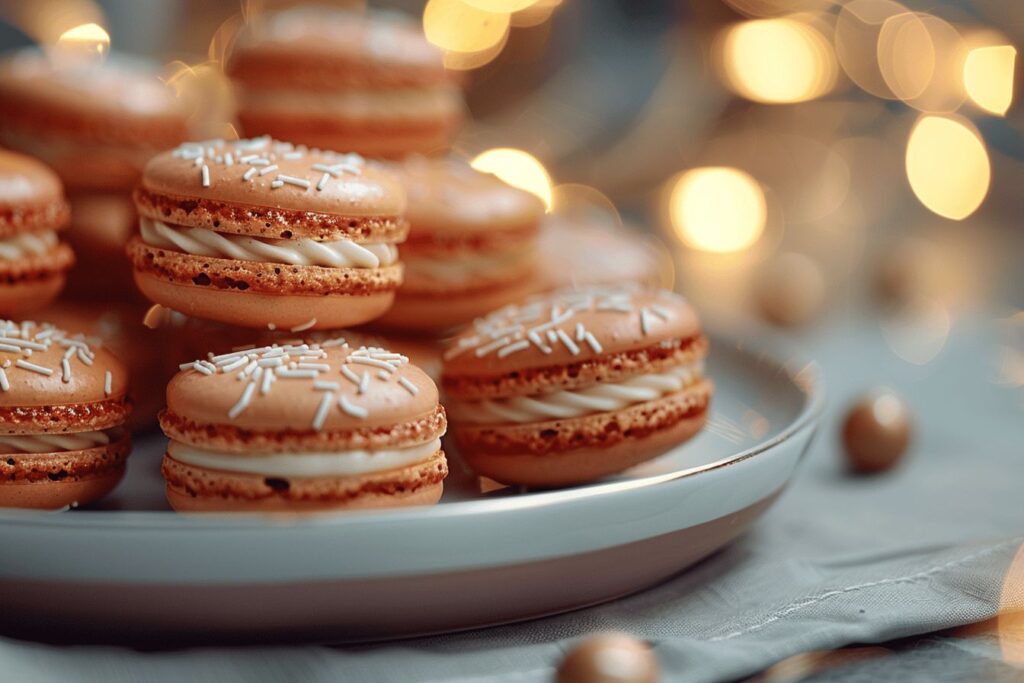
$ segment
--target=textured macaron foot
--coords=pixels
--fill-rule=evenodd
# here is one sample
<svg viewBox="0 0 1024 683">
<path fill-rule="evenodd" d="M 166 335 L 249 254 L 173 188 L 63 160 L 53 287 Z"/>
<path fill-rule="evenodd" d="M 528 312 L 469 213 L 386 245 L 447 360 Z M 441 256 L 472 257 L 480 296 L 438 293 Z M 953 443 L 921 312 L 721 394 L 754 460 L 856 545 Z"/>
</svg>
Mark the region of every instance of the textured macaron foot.
<svg viewBox="0 0 1024 683">
<path fill-rule="evenodd" d="M 442 377 L 452 417 L 452 432 L 462 457 L 479 473 L 505 483 L 551 486 L 585 483 L 623 470 L 668 452 L 693 436 L 703 427 L 713 387 L 703 376 L 703 360 L 708 348 L 695 313 L 682 298 L 664 291 L 627 287 L 597 287 L 583 290 L 565 290 L 496 311 L 453 340 L 446 352 Z"/>
<path fill-rule="evenodd" d="M 305 512 L 431 504 L 438 501 L 448 469 L 441 442 L 447 424 L 444 409 L 439 405 L 436 386 L 422 370 L 410 364 L 406 356 L 375 346 L 355 346 L 338 337 L 322 337 L 214 354 L 185 365 L 168 387 L 168 408 L 160 415 L 161 428 L 170 439 L 162 468 L 169 503 L 178 511 L 222 511 Z"/>
<path fill-rule="evenodd" d="M 65 228 L 69 219 L 69 210 L 60 181 L 51 170 L 33 159 L 9 152 L 0 151 L 0 316 L 17 315 L 43 307 L 55 299 L 64 286 L 66 273 L 75 262 L 71 247 L 59 240 L 57 232 Z"/>
<path fill-rule="evenodd" d="M 132 407 L 127 395 L 128 378 L 124 366 L 108 351 L 81 334 L 72 334 L 46 323 L 0 321 L 0 507 L 21 507 L 51 509 L 91 503 L 110 492 L 122 478 L 131 445 L 130 438 L 123 427 Z"/>
<path fill-rule="evenodd" d="M 403 278 L 396 245 L 406 238 L 407 224 L 402 217 L 406 198 L 400 184 L 386 170 L 353 154 L 334 154 L 264 138 L 231 142 L 187 143 L 150 161 L 134 197 L 140 216 L 140 234 L 128 242 L 127 251 L 138 287 L 150 300 L 188 315 L 246 327 L 280 329 L 333 329 L 367 322 L 387 311 Z"/>
</svg>

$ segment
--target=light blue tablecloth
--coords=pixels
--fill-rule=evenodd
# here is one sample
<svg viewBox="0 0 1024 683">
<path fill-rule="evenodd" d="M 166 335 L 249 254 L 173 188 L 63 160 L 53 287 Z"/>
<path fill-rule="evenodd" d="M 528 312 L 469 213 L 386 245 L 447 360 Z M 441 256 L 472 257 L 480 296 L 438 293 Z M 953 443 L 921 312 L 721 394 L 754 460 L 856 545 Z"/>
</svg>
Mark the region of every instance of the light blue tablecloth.
<svg viewBox="0 0 1024 683">
<path fill-rule="evenodd" d="M 621 629 L 650 640 L 667 673 L 666 680 L 696 681 L 728 680 L 751 674 L 793 654 L 859 642 L 879 642 L 987 619 L 1000 609 L 1007 569 L 1024 542 L 1024 389 L 995 385 L 998 336 L 991 317 L 957 321 L 939 357 L 922 367 L 895 356 L 874 324 L 835 321 L 799 340 L 821 361 L 830 393 L 830 408 L 818 440 L 796 480 L 775 508 L 741 541 L 668 584 L 611 604 L 529 623 L 443 637 L 357 648 L 307 647 L 211 649 L 150 653 L 95 647 L 66 648 L 0 641 L 0 681 L 208 681 L 212 683 L 292 681 L 548 681 L 563 652 L 578 637 L 598 629 Z M 852 395 L 877 382 L 901 388 L 916 414 L 916 440 L 903 468 L 872 478 L 851 477 L 843 472 L 836 437 L 841 411 Z M 1002 609 L 1024 609 L 1024 588 L 1002 598 Z"/>
</svg>

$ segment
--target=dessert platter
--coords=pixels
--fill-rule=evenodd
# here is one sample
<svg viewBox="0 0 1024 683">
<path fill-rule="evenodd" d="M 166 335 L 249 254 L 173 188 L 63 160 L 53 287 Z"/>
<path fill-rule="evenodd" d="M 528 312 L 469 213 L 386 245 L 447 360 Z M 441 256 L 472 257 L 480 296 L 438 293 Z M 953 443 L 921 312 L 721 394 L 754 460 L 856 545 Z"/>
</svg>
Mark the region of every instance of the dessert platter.
<svg viewBox="0 0 1024 683">
<path fill-rule="evenodd" d="M 578 609 L 643 589 L 676 574 L 736 539 L 779 497 L 812 439 L 823 398 L 817 368 L 755 330 L 705 326 L 686 297 L 665 287 L 662 259 L 625 228 L 557 221 L 537 197 L 474 168 L 449 150 L 461 113 L 458 89 L 423 36 L 391 16 L 355 15 L 335 10 L 285 10 L 245 29 L 225 72 L 237 79 L 245 137 L 188 140 L 170 123 L 152 133 L 154 121 L 182 123 L 180 112 L 157 96 L 151 109 L 125 97 L 141 67 L 121 75 L 117 61 L 70 73 L 35 54 L 0 59 L 0 90 L 44 117 L 0 116 L 0 140 L 21 152 L 0 152 L 0 545 L 0 631 L 49 639 L 102 640 L 165 645 L 176 642 L 388 639 L 487 626 Z M 69 81 L 104 91 L 123 125 L 118 136 L 89 137 L 53 113 L 77 102 Z M 116 229 L 99 239 L 89 233 L 97 224 Z"/>
</svg>

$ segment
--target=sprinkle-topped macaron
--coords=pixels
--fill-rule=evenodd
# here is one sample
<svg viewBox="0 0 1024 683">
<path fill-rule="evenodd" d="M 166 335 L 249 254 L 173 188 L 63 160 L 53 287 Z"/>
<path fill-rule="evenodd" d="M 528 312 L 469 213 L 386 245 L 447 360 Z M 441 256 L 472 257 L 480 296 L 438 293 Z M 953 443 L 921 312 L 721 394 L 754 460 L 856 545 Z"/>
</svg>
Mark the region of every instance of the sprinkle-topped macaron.
<svg viewBox="0 0 1024 683">
<path fill-rule="evenodd" d="M 398 329 L 438 332 L 463 324 L 531 293 L 538 226 L 544 211 L 543 204 L 531 194 L 509 186 L 494 176 L 478 172 L 460 159 L 413 156 L 396 166 L 408 194 L 407 218 L 410 223 L 410 235 L 403 247 L 405 276 L 394 305 L 379 321 L 381 325 Z"/>
<path fill-rule="evenodd" d="M 82 335 L 69 333 L 47 323 L 0 321 L 0 506 L 52 509 L 95 501 L 110 492 L 121 479 L 130 447 L 129 435 L 121 428 L 132 408 L 127 397 L 128 377 L 124 366 L 108 351 Z"/>
<path fill-rule="evenodd" d="M 57 233 L 66 227 L 69 219 L 69 210 L 59 178 L 42 163 L 28 157 L 0 150 L 0 315 L 12 315 L 44 306 L 55 298 L 64 286 L 66 272 L 75 260 L 70 246 L 58 239 Z"/>
<path fill-rule="evenodd" d="M 298 7 L 256 18 L 237 38 L 225 69 L 237 85 L 240 123 L 247 135 L 264 134 L 324 148 L 353 150 L 373 157 L 399 157 L 411 153 L 428 153 L 446 149 L 463 113 L 462 93 L 444 69 L 442 53 L 426 40 L 417 24 L 393 13 L 375 12 L 360 13 L 323 7 Z"/>
<path fill-rule="evenodd" d="M 476 472 L 505 483 L 550 486 L 587 482 L 622 470 L 666 452 L 696 434 L 704 424 L 713 385 L 703 375 L 703 362 L 708 346 L 695 312 L 681 297 L 666 291 L 619 287 L 599 287 L 574 291 L 566 290 L 503 308 L 480 320 L 453 340 L 446 352 L 442 380 L 452 421 L 452 433 L 462 455 Z"/>
<path fill-rule="evenodd" d="M 170 440 L 162 468 L 171 505 L 179 511 L 312 511 L 431 504 L 439 499 L 448 467 L 439 441 L 447 425 L 434 382 L 404 356 L 378 347 L 351 347 L 341 337 L 314 342 L 297 341 L 232 351 L 185 364 L 167 388 L 168 407 L 160 416 L 161 425 Z"/>
<path fill-rule="evenodd" d="M 265 138 L 227 142 L 218 140 L 185 144 L 150 161 L 134 197 L 140 216 L 140 233 L 128 246 L 137 285 L 150 300 L 192 316 L 248 327 L 298 331 L 336 328 L 368 322 L 388 309 L 403 278 L 396 245 L 406 237 L 405 194 L 397 180 L 379 165 L 356 155 L 314 150 Z"/>
</svg>

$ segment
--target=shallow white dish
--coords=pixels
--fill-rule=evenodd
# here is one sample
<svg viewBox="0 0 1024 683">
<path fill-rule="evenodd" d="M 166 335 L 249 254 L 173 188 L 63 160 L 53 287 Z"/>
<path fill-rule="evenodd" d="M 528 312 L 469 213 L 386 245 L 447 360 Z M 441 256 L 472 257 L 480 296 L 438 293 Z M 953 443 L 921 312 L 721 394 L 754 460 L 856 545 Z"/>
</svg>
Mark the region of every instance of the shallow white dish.
<svg viewBox="0 0 1024 683">
<path fill-rule="evenodd" d="M 289 519 L 245 516 L 181 516 L 168 511 L 157 467 L 165 440 L 155 436 L 138 440 L 126 480 L 103 508 L 57 513 L 0 510 L 0 628 L 4 633 L 56 639 L 152 642 L 161 644 L 218 640 L 370 640 L 458 630 L 542 616 L 605 601 L 650 586 L 686 568 L 736 538 L 778 497 L 811 440 L 823 402 L 817 366 L 774 352 L 744 350 L 732 337 L 714 337 L 707 371 L 717 385 L 708 427 L 695 439 L 667 455 L 599 484 L 554 491 L 529 491 L 507 488 L 485 493 L 454 457 L 444 499 L 437 507 Z"/>
</svg>

